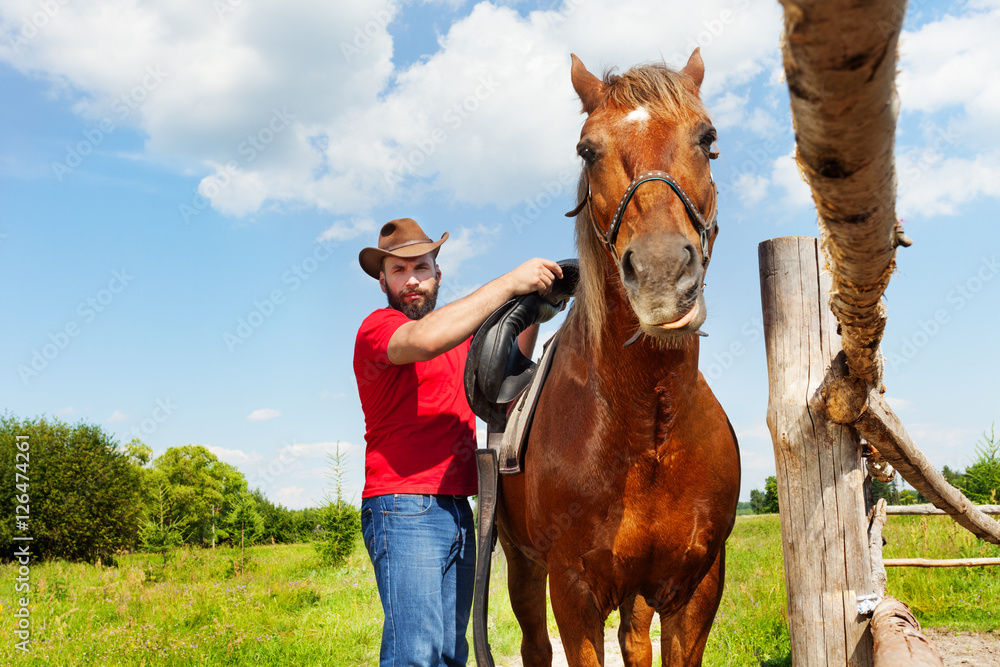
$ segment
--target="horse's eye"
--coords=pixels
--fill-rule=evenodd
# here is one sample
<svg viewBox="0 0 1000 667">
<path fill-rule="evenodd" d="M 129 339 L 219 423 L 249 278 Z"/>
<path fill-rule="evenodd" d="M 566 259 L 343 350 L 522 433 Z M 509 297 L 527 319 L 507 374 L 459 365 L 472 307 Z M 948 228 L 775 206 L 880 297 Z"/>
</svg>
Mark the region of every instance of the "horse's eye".
<svg viewBox="0 0 1000 667">
<path fill-rule="evenodd" d="M 706 153 L 709 159 L 716 159 L 720 154 L 716 151 L 712 151 L 712 146 L 717 139 L 717 134 L 713 130 L 707 132 L 701 137 L 700 146 Z"/>
<path fill-rule="evenodd" d="M 591 164 L 596 158 L 596 153 L 591 147 L 587 146 L 578 146 L 578 154 L 587 164 Z"/>
</svg>

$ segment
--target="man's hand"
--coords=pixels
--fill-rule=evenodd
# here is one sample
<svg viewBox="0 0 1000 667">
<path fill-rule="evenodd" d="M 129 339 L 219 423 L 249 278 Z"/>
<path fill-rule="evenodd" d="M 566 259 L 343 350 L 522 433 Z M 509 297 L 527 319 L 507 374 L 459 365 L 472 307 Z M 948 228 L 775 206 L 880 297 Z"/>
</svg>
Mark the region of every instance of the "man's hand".
<svg viewBox="0 0 1000 667">
<path fill-rule="evenodd" d="M 555 279 L 562 278 L 562 270 L 556 261 L 539 258 L 533 258 L 506 274 L 511 291 L 516 296 L 537 292 L 541 295 L 547 294 L 550 290 Z"/>
<path fill-rule="evenodd" d="M 485 285 L 469 295 L 428 313 L 425 317 L 402 324 L 391 337 L 387 349 L 388 358 L 392 364 L 404 364 L 419 361 L 426 361 L 456 346 L 472 335 L 493 312 L 511 298 L 536 292 L 543 296 L 550 291 L 555 279 L 563 276 L 562 268 L 555 261 L 538 258 L 534 258 Z"/>
</svg>

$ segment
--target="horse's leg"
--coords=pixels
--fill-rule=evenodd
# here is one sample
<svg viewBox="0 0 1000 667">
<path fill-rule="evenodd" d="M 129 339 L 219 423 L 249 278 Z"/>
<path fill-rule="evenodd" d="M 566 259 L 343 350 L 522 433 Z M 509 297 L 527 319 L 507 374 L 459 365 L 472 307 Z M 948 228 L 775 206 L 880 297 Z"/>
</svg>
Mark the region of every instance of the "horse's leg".
<svg viewBox="0 0 1000 667">
<path fill-rule="evenodd" d="M 586 584 L 582 583 L 577 572 L 565 570 L 549 571 L 549 580 L 551 603 L 566 656 L 568 667 L 601 667 L 604 663 L 604 621 L 606 614 L 602 615 L 598 609 L 594 595 Z"/>
<path fill-rule="evenodd" d="M 650 625 L 655 611 L 648 605 L 642 597 L 637 594 L 627 597 L 619 609 L 621 620 L 618 631 L 618 637 L 625 667 L 652 667 L 652 646 L 649 634 Z"/>
<path fill-rule="evenodd" d="M 501 542 L 506 556 L 508 576 L 508 589 L 511 606 L 522 632 L 521 654 L 523 667 L 550 667 L 552 662 L 552 649 L 548 634 L 546 614 L 546 571 L 544 566 L 529 559 L 518 549 L 510 544 L 501 530 Z"/>
<path fill-rule="evenodd" d="M 710 569 L 698 586 L 693 596 L 683 608 L 669 618 L 661 618 L 661 647 L 663 667 L 696 667 L 701 665 L 704 650 L 723 592 L 725 551 L 723 546 Z"/>
</svg>

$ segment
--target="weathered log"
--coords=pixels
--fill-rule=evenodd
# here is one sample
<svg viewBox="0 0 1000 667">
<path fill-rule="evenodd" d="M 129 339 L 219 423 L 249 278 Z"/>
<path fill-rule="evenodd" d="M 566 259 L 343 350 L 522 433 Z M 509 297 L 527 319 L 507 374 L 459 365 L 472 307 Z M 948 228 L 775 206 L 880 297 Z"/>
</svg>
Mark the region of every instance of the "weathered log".
<svg viewBox="0 0 1000 667">
<path fill-rule="evenodd" d="M 873 593 L 863 486 L 865 471 L 860 445 L 853 430 L 828 420 L 817 402 L 821 386 L 825 383 L 831 364 L 843 364 L 836 321 L 828 306 L 829 283 L 817 238 L 792 237 L 764 241 L 759 247 L 763 316 L 770 390 L 767 418 L 775 453 L 779 508 L 787 589 L 792 658 L 794 665 L 872 665 L 871 644 L 867 618 L 857 613 L 857 596 Z"/>
<path fill-rule="evenodd" d="M 967 567 L 1000 566 L 1000 558 L 981 558 L 947 559 L 909 558 L 883 559 L 884 567 L 920 567 L 924 568 L 937 567 Z"/>
<path fill-rule="evenodd" d="M 883 597 L 886 593 L 887 581 L 887 576 L 882 555 L 883 551 L 883 537 L 882 532 L 886 522 L 886 499 L 879 499 L 873 509 L 871 524 L 869 530 L 869 547 L 872 571 L 873 592 Z"/>
<path fill-rule="evenodd" d="M 929 504 L 921 504 L 919 505 L 887 505 L 886 512 L 889 515 L 943 515 L 948 513 Z M 1000 505 L 973 505 L 977 510 L 985 514 L 1000 514 Z"/>
<path fill-rule="evenodd" d="M 790 95 L 799 169 L 811 187 L 819 218 L 823 247 L 833 275 L 830 305 L 842 327 L 842 343 L 852 375 L 875 387 L 882 387 L 882 361 L 878 348 L 887 319 L 881 299 L 893 271 L 896 246 L 903 244 L 895 209 L 896 186 L 893 157 L 898 101 L 894 86 L 898 40 L 906 7 L 906 0 L 873 0 L 847 3 L 824 0 L 780 0 L 784 8 L 783 63 Z"/>
<path fill-rule="evenodd" d="M 871 389 L 859 395 L 862 385 L 856 379 L 833 377 L 822 391 L 825 412 L 832 421 L 852 425 L 869 444 L 877 449 L 905 480 L 936 506 L 978 537 L 995 544 L 1000 544 L 1000 523 L 986 515 L 958 490 L 948 483 L 911 440 L 905 428 L 878 389 Z"/>
<path fill-rule="evenodd" d="M 909 667 L 943 667 L 943 661 L 934 643 L 922 634 L 920 626 L 906 605 L 891 597 L 884 597 L 874 610 L 871 625 L 874 642 L 874 651 L 875 667 L 898 667 L 902 665 Z"/>
</svg>

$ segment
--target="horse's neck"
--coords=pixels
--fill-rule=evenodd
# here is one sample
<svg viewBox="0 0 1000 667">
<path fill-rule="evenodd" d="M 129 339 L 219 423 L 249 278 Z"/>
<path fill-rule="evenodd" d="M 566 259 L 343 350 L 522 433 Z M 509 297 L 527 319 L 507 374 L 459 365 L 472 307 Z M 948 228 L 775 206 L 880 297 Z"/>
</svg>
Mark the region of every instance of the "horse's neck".
<svg viewBox="0 0 1000 667">
<path fill-rule="evenodd" d="M 643 334 L 625 348 L 625 344 L 636 335 L 638 323 L 627 302 L 609 300 L 607 314 L 594 360 L 594 369 L 611 389 L 626 387 L 631 392 L 664 392 L 689 393 L 698 381 L 698 364 L 699 346 L 698 337 L 693 334 L 680 343 L 669 345 Z"/>
</svg>

